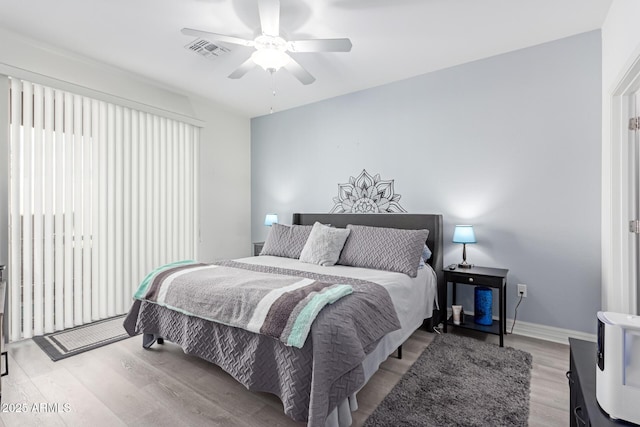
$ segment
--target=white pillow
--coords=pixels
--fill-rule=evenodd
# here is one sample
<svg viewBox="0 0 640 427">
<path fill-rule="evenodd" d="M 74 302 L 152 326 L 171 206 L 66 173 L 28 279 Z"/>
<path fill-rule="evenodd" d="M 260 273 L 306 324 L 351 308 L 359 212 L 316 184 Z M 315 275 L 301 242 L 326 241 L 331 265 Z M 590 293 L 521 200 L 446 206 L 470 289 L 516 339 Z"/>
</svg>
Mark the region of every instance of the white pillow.
<svg viewBox="0 0 640 427">
<path fill-rule="evenodd" d="M 347 229 L 333 228 L 316 222 L 313 227 L 299 258 L 303 262 L 317 264 L 325 266 L 330 266 L 335 265 L 339 258 L 340 254 L 351 230 Z"/>
</svg>

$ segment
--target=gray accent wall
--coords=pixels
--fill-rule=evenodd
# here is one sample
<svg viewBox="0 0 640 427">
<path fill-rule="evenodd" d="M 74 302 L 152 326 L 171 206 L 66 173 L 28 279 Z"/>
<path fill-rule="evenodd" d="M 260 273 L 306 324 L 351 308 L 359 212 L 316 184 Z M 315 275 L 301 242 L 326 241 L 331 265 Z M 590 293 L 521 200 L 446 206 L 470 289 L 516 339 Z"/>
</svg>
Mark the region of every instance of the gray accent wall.
<svg viewBox="0 0 640 427">
<path fill-rule="evenodd" d="M 328 212 L 334 205 L 332 198 L 338 195 L 338 185 L 365 170 L 384 179 L 395 179 L 395 191 L 402 196 L 400 203 L 410 213 L 443 213 L 445 224 L 445 265 L 461 261 L 462 246 L 451 242 L 454 224 L 467 223 L 474 225 L 478 243 L 467 247 L 468 261 L 477 265 L 509 268 L 507 317 L 514 318 L 517 283 L 528 284 L 528 295 L 518 310 L 518 320 L 593 334 L 600 305 L 601 261 L 600 253 L 601 183 L 601 38 L 598 30 L 304 106 L 251 120 L 252 241 L 264 240 L 269 228 L 262 225 L 266 212 L 278 213 L 281 223 L 290 223 L 292 212 Z M 472 312 L 473 301 L 470 291 L 464 294 L 463 304 Z"/>
</svg>

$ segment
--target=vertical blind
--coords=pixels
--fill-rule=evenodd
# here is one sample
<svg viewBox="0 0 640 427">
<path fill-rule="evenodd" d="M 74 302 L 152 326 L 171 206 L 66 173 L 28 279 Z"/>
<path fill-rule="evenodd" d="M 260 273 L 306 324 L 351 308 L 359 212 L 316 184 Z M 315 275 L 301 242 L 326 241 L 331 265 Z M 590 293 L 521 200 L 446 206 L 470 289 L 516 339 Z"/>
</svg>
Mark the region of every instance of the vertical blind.
<svg viewBox="0 0 640 427">
<path fill-rule="evenodd" d="M 124 313 L 129 309 L 137 284 L 155 267 L 172 261 L 197 258 L 197 209 L 199 128 L 179 121 L 17 79 L 10 78 L 10 201 L 9 338 L 13 341 L 78 325 Z"/>
</svg>

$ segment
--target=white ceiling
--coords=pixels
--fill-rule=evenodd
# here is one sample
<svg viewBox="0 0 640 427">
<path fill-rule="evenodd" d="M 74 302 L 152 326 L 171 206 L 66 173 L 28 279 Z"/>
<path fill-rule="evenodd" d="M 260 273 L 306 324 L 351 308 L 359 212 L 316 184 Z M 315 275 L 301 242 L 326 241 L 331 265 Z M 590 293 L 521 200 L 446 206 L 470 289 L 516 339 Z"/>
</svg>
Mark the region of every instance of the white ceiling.
<svg viewBox="0 0 640 427">
<path fill-rule="evenodd" d="M 275 74 L 276 97 L 271 97 L 271 76 L 261 69 L 255 69 L 237 81 L 226 77 L 251 54 L 252 48 L 230 45 L 231 53 L 214 61 L 202 57 L 183 48 L 194 38 L 181 35 L 180 28 L 187 27 L 252 39 L 259 26 L 257 0 L 0 0 L 0 26 L 33 39 L 89 57 L 144 76 L 173 88 L 199 94 L 249 117 L 267 114 L 271 106 L 278 111 L 471 61 L 596 29 L 601 27 L 612 0 L 281 0 L 281 31 L 291 39 L 349 37 L 354 45 L 350 53 L 293 53 L 294 58 L 318 79 L 314 83 L 305 87 L 283 69 Z"/>
</svg>

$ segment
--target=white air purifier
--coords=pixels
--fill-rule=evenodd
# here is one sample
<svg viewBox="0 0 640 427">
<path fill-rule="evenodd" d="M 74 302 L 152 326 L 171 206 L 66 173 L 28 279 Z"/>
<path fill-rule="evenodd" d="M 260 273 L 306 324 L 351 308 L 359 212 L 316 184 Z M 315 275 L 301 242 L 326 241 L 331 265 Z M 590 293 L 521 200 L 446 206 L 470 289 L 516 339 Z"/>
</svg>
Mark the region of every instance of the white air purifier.
<svg viewBox="0 0 640 427">
<path fill-rule="evenodd" d="M 596 373 L 596 397 L 601 408 L 612 418 L 640 424 L 640 316 L 609 312 L 598 312 L 597 354 Z"/>
</svg>

